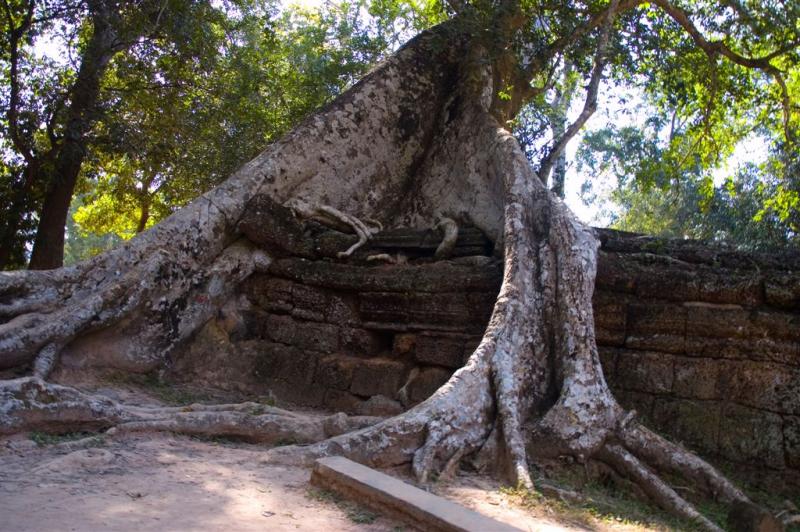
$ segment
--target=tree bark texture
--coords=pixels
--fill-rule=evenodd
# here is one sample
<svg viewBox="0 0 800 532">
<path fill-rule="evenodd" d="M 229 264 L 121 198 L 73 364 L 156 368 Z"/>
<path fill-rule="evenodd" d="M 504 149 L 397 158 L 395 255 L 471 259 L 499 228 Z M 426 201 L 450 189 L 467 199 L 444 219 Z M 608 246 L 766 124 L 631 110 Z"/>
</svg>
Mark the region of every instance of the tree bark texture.
<svg viewBox="0 0 800 532">
<path fill-rule="evenodd" d="M 142 373 L 170 364 L 170 351 L 193 334 L 226 303 L 238 284 L 255 271 L 268 271 L 277 251 L 261 249 L 244 237 L 240 222 L 254 197 L 265 194 L 280 204 L 325 206 L 362 220 L 374 220 L 385 226 L 430 227 L 444 217 L 480 227 L 504 254 L 504 280 L 481 342 L 467 362 L 433 396 L 403 414 L 383 420 L 340 418 L 324 422 L 335 428 L 299 428 L 300 421 L 286 424 L 312 445 L 277 447 L 267 452 L 269 460 L 303 462 L 336 453 L 376 467 L 410 463 L 420 480 L 452 472 L 465 456 L 477 453 L 501 462 L 513 483 L 531 486 L 529 464 L 534 459 L 569 455 L 581 462 L 597 458 L 642 486 L 658 505 L 711 529 L 717 529 L 657 475 L 663 471 L 678 472 L 724 501 L 746 501 L 747 497 L 705 462 L 651 432 L 618 405 L 605 382 L 596 346 L 591 301 L 597 263 L 598 240 L 539 179 L 515 140 L 490 113 L 494 97 L 493 72 L 466 43 L 443 41 L 439 29 L 418 36 L 346 93 L 241 168 L 223 184 L 119 248 L 78 266 L 45 272 L 10 272 L 0 278 L 0 369 L 32 364 L 34 376 L 2 382 L 0 433 L 34 429 L 54 430 L 57 426 L 167 430 L 176 432 L 233 434 L 261 441 L 278 441 L 265 435 L 281 424 L 276 412 L 254 412 L 238 404 L 188 413 L 166 409 L 146 412 L 44 381 L 60 359 Z"/>
</svg>

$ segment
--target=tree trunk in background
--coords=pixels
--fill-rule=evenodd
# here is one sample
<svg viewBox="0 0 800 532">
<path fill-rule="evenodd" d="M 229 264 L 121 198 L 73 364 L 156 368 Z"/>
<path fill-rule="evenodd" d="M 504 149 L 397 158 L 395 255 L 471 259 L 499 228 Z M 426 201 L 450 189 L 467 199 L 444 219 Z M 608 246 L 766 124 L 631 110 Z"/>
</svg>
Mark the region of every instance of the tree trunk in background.
<svg viewBox="0 0 800 532">
<path fill-rule="evenodd" d="M 88 134 L 96 121 L 98 112 L 97 105 L 102 77 L 111 59 L 121 48 L 117 33 L 119 15 L 103 3 L 99 3 L 92 14 L 93 32 L 83 56 L 77 79 L 70 92 L 70 103 L 66 127 L 57 152 L 53 155 L 54 161 L 53 174 L 38 179 L 47 178 L 48 186 L 41 212 L 29 266 L 33 270 L 57 269 L 63 265 L 65 229 L 69 208 L 87 148 Z"/>
</svg>

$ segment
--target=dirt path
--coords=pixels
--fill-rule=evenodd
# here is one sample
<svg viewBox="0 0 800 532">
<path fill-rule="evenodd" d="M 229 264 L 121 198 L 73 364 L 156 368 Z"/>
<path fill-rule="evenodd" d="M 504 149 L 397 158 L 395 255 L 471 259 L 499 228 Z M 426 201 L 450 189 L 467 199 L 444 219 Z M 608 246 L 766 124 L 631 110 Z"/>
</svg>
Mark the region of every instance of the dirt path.
<svg viewBox="0 0 800 532">
<path fill-rule="evenodd" d="M 258 447 L 208 442 L 150 434 L 111 442 L 106 445 L 70 452 L 60 451 L 54 446 L 38 448 L 31 440 L 8 441 L 0 451 L 0 531 L 130 531 L 153 530 L 188 531 L 273 531 L 293 530 L 396 531 L 400 524 L 369 513 L 341 508 L 329 500 L 314 496 L 307 483 L 309 473 L 304 469 L 262 465 Z M 375 520 L 370 523 L 356 523 L 353 519 L 364 521 Z"/>
</svg>

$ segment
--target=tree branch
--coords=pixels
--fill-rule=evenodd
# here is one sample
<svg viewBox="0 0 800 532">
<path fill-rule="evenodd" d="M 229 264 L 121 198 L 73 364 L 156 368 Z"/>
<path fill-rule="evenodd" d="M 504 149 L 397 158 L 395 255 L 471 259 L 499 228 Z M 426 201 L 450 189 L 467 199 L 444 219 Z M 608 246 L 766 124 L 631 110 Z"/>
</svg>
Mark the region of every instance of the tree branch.
<svg viewBox="0 0 800 532">
<path fill-rule="evenodd" d="M 19 43 L 26 31 L 30 29 L 35 7 L 35 1 L 31 0 L 27 10 L 19 26 L 15 25 L 13 13 L 7 0 L 3 0 L 3 7 L 9 26 L 9 79 L 10 89 L 9 104 L 6 113 L 9 130 L 9 136 L 15 149 L 20 153 L 28 164 L 32 164 L 35 158 L 32 149 L 20 135 L 19 124 L 20 87 L 19 78 Z"/>
<path fill-rule="evenodd" d="M 722 41 L 710 41 L 704 36 L 690 19 L 688 13 L 666 0 L 653 0 L 653 3 L 659 7 L 687 32 L 697 46 L 712 60 L 717 56 L 722 56 L 739 65 L 748 68 L 760 70 L 771 76 L 778 85 L 781 93 L 781 102 L 783 109 L 783 120 L 784 134 L 787 140 L 793 142 L 795 138 L 790 126 L 791 110 L 791 99 L 782 72 L 769 61 L 792 50 L 784 47 L 762 57 L 746 57 L 732 50 Z"/>
<path fill-rule="evenodd" d="M 607 52 L 610 30 L 619 5 L 619 0 L 611 0 L 609 7 L 605 12 L 605 17 L 597 47 L 595 62 L 587 90 L 587 94 L 583 109 L 576 121 L 571 124 L 560 138 L 556 140 L 555 144 L 541 162 L 538 173 L 539 178 L 545 185 L 553 165 L 566 147 L 568 143 L 578 132 L 595 111 L 597 104 L 597 95 L 607 59 Z"/>
</svg>

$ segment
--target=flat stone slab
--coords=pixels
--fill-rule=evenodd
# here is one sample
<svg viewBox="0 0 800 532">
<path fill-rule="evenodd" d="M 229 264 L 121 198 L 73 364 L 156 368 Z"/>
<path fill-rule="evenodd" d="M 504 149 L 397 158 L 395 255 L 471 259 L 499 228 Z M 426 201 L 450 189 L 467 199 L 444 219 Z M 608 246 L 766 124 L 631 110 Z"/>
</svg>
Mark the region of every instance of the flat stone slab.
<svg viewBox="0 0 800 532">
<path fill-rule="evenodd" d="M 404 521 L 420 530 L 448 532 L 519 532 L 519 529 L 490 518 L 440 497 L 429 493 L 392 477 L 342 457 L 328 457 L 317 460 L 311 476 L 311 483 L 319 487 L 333 490 L 363 505 L 397 519 Z"/>
</svg>

